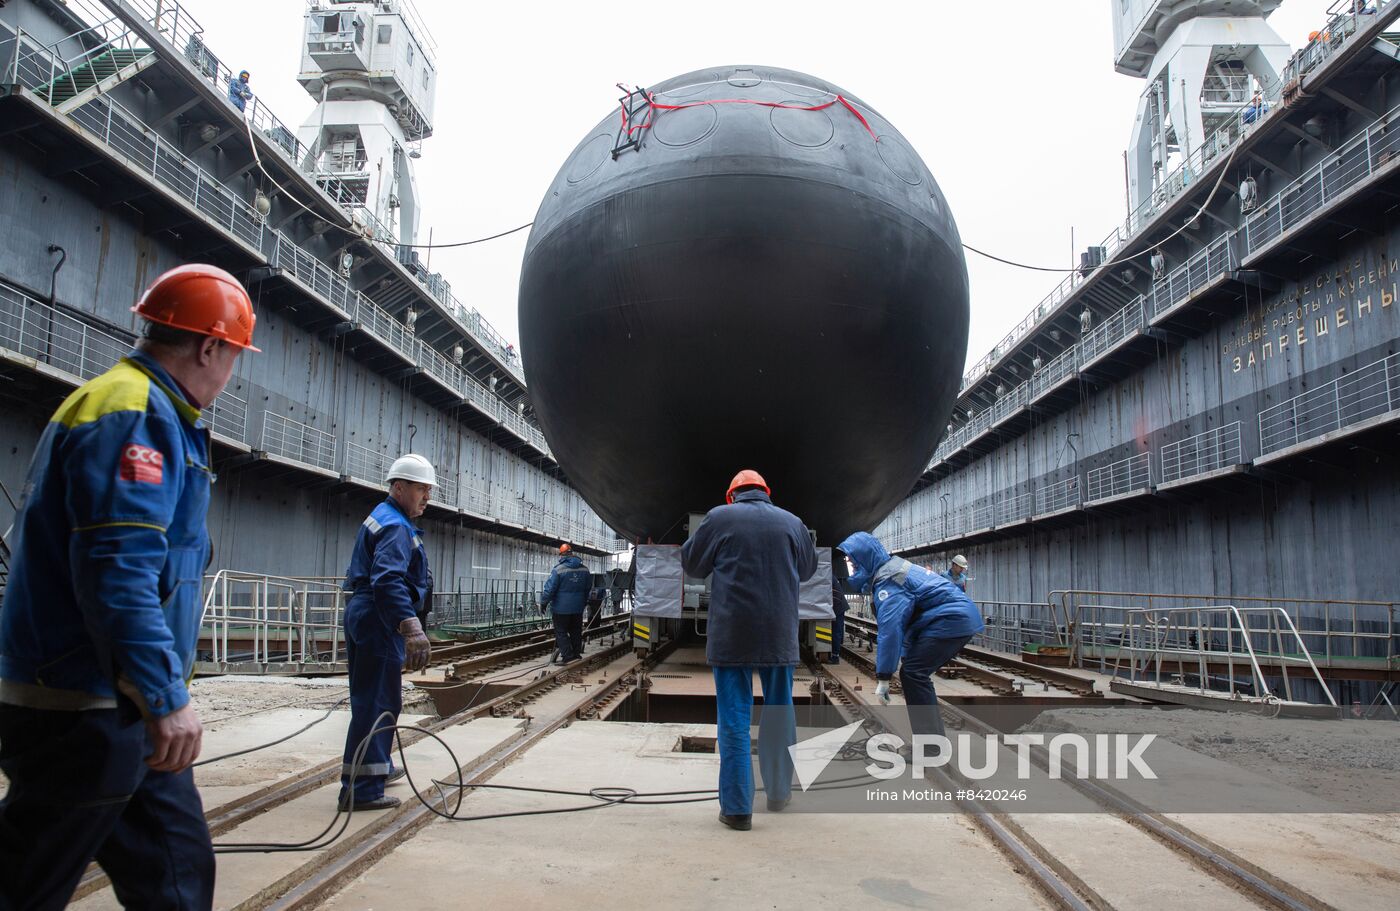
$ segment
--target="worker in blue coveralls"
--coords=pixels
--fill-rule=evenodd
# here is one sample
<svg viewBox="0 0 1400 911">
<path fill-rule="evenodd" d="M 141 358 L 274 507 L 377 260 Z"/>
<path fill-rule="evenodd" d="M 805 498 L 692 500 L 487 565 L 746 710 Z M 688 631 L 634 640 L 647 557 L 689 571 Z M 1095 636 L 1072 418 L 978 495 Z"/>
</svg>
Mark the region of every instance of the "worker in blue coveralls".
<svg viewBox="0 0 1400 911">
<path fill-rule="evenodd" d="M 133 352 L 67 397 L 40 436 L 14 525 L 12 562 L 0 617 L 0 766 L 10 785 L 0 808 L 0 909 L 64 908 L 89 862 L 95 859 L 111 879 L 117 899 L 128 909 L 210 908 L 213 898 L 215 858 L 191 768 L 201 749 L 202 729 L 187 688 L 195 661 L 202 606 L 202 577 L 211 554 L 206 522 L 211 482 L 209 436 L 200 414 L 225 388 L 241 351 L 253 349 L 254 310 L 244 287 L 222 268 L 191 264 L 159 275 L 134 308 L 144 331 Z"/>
<path fill-rule="evenodd" d="M 566 543 L 559 546 L 560 557 L 544 587 L 540 600 L 540 611 L 551 610 L 556 643 L 556 652 L 551 663 L 566 664 L 581 658 L 583 650 L 583 623 L 585 606 L 590 594 L 591 574 L 578 557 L 573 554 L 571 546 Z"/>
<path fill-rule="evenodd" d="M 799 585 L 816 573 L 817 557 L 813 541 L 799 517 L 772 504 L 770 489 L 759 473 L 746 468 L 732 479 L 724 505 L 712 509 L 681 548 L 685 575 L 698 580 L 712 575 L 705 651 L 715 679 L 718 729 L 720 822 L 734 830 L 750 830 L 754 790 L 750 738 L 754 672 L 760 677 L 763 695 L 759 740 L 759 767 L 770 813 L 783 810 L 789 801 L 793 767 L 788 749 L 797 739 L 792 696 L 793 667 L 798 663 Z"/>
<path fill-rule="evenodd" d="M 938 574 L 956 585 L 965 593 L 967 588 L 969 560 L 963 555 L 959 554 L 953 557 L 947 570 Z"/>
<path fill-rule="evenodd" d="M 360 525 L 343 587 L 349 594 L 344 620 L 350 688 L 351 718 L 344 751 L 339 809 L 376 810 L 396 807 L 401 801 L 384 793 L 386 784 L 401 779 L 406 773 L 392 763 L 393 732 L 385 726 L 395 724 L 402 707 L 402 669 L 416 671 L 426 666 L 431 648 L 419 615 L 423 601 L 430 596 L 433 581 L 420 529 L 413 523 L 426 509 L 437 479 L 432 464 L 422 455 L 407 454 L 394 461 L 386 477 L 390 494 Z M 369 741 L 355 762 L 367 736 Z M 378 721 L 386 711 L 391 718 Z"/>
<path fill-rule="evenodd" d="M 230 78 L 228 86 L 228 97 L 231 103 L 241 112 L 245 111 L 247 101 L 253 97 L 249 84 L 250 75 L 248 71 L 243 70 L 235 77 Z"/>
<path fill-rule="evenodd" d="M 979 609 L 956 584 L 898 557 L 892 557 L 875 537 L 865 532 L 855 532 L 838 546 L 851 562 L 849 584 L 854 591 L 870 590 L 878 626 L 876 695 L 887 703 L 891 678 L 898 667 L 913 735 L 944 735 L 932 676 L 985 627 Z"/>
</svg>

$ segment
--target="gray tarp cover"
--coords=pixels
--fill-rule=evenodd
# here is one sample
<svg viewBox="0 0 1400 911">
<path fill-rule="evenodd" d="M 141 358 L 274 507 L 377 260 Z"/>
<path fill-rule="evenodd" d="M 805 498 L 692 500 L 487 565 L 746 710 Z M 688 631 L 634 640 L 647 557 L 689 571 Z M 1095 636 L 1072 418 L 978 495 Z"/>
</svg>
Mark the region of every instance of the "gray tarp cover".
<svg viewBox="0 0 1400 911">
<path fill-rule="evenodd" d="M 635 557 L 635 589 L 634 616 L 680 618 L 682 609 L 682 579 L 681 548 L 677 545 L 644 545 L 637 545 Z"/>
<path fill-rule="evenodd" d="M 638 545 L 636 553 L 636 591 L 634 612 L 636 616 L 679 618 L 682 614 L 683 574 L 681 563 L 680 547 L 676 545 Z M 833 619 L 831 588 L 831 548 L 817 548 L 818 566 L 812 577 L 801 585 L 799 596 L 799 620 Z"/>
</svg>

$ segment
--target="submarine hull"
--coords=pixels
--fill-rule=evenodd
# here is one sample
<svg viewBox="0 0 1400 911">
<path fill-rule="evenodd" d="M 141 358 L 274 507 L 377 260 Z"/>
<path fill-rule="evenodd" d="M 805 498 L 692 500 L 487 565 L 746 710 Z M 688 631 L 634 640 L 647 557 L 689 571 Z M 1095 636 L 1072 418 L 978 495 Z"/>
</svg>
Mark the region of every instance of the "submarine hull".
<svg viewBox="0 0 1400 911">
<path fill-rule="evenodd" d="M 906 495 L 930 459 L 947 422 L 965 359 L 968 318 L 967 278 L 955 225 L 940 191 L 918 156 L 876 112 L 832 85 L 789 70 L 725 68 L 670 79 L 653 89 L 657 103 L 695 106 L 654 110 L 639 147 L 612 155 L 619 143 L 616 114 L 579 144 L 546 196 L 528 243 L 519 294 L 522 340 L 533 406 L 561 466 L 592 508 L 630 540 L 670 542 L 684 538 L 684 516 L 716 506 L 734 472 L 747 467 L 764 473 L 776 503 L 796 513 L 827 543 L 877 523 Z M 838 94 L 850 102 L 810 111 Z"/>
</svg>

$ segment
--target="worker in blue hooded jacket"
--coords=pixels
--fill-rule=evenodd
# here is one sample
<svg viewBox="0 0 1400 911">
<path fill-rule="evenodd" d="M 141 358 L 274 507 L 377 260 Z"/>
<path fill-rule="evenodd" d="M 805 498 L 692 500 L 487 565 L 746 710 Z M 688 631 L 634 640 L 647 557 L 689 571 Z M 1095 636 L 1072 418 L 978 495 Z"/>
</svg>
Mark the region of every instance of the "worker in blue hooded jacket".
<svg viewBox="0 0 1400 911">
<path fill-rule="evenodd" d="M 559 546 L 560 558 L 546 583 L 540 599 L 541 610 L 551 609 L 556 640 L 556 663 L 564 664 L 582 657 L 583 612 L 591 589 L 591 574 L 578 557 L 573 554 L 570 545 L 566 543 Z"/>
<path fill-rule="evenodd" d="M 851 562 L 850 587 L 857 591 L 870 590 L 878 624 L 876 694 L 887 703 L 890 681 L 898 667 L 913 734 L 940 735 L 944 733 L 932 676 L 985 627 L 979 609 L 955 583 L 899 557 L 892 557 L 874 536 L 865 532 L 855 532 L 838 546 Z"/>
</svg>

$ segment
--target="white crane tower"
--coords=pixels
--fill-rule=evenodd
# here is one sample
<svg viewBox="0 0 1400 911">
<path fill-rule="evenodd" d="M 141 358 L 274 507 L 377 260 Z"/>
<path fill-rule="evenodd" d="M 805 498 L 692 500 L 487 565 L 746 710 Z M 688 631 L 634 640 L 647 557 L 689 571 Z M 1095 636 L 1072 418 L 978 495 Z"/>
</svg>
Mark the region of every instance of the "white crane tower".
<svg viewBox="0 0 1400 911">
<path fill-rule="evenodd" d="M 1211 157 L 1217 131 L 1239 127 L 1258 93 L 1277 82 L 1290 54 L 1288 45 L 1266 21 L 1282 0 L 1110 0 L 1114 18 L 1115 67 L 1118 72 L 1145 78 L 1148 84 L 1140 99 L 1128 152 L 1129 203 L 1137 214 L 1177 166 L 1199 152 L 1202 159 Z M 1193 176 L 1186 167 L 1178 178 L 1188 182 Z"/>
<path fill-rule="evenodd" d="M 420 215 L 412 159 L 418 158 L 421 141 L 431 135 L 436 76 L 431 38 L 408 0 L 308 0 L 305 18 L 305 40 L 298 82 L 320 103 L 299 130 L 299 138 L 309 151 L 308 168 L 335 175 L 370 217 L 376 231 L 387 229 L 403 244 L 413 244 Z"/>
</svg>

